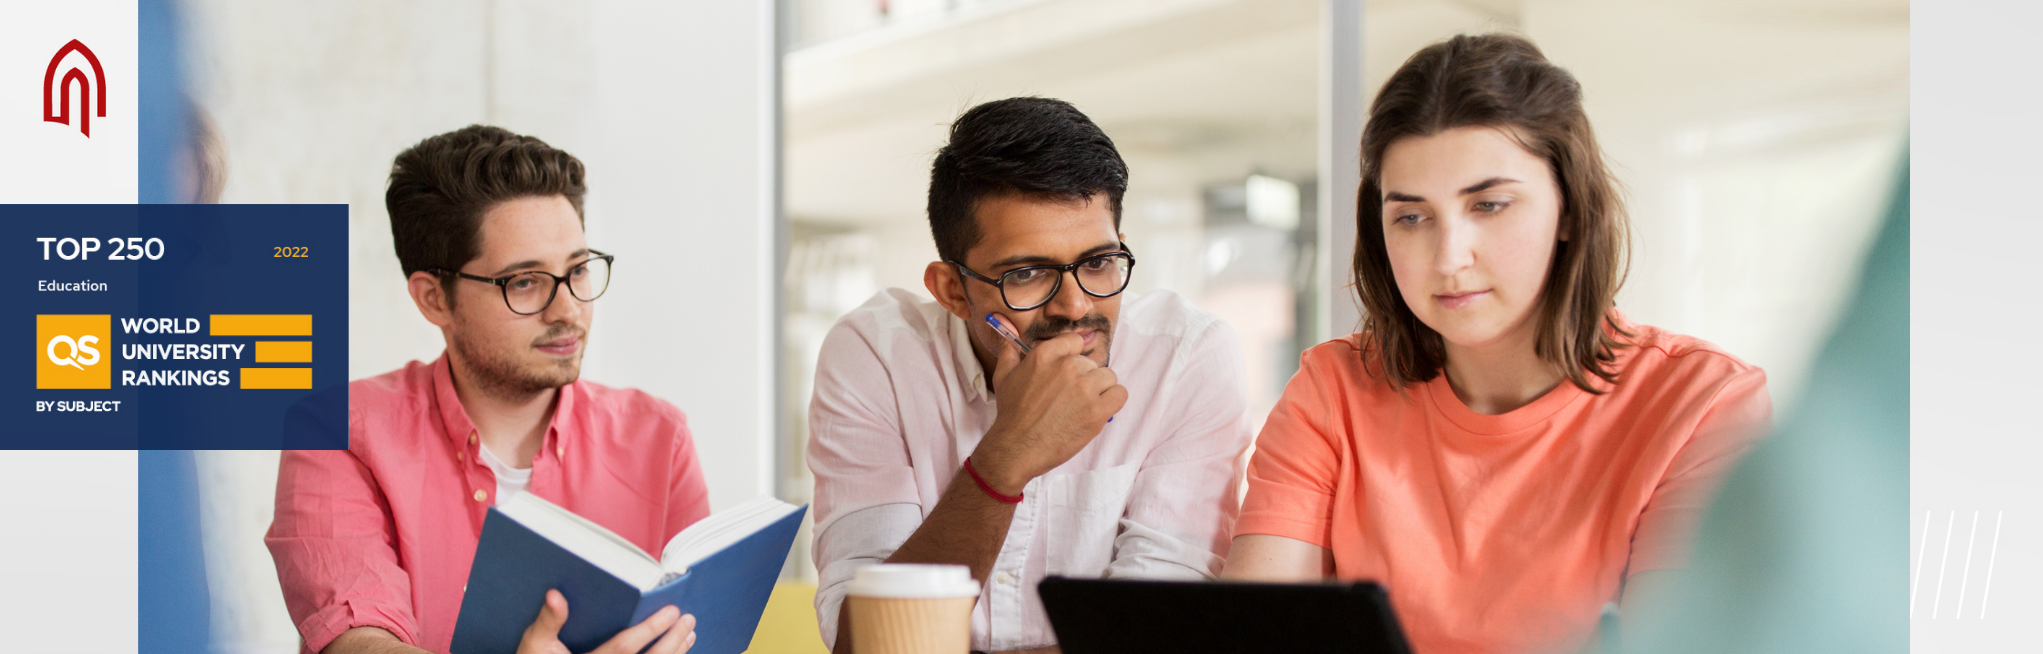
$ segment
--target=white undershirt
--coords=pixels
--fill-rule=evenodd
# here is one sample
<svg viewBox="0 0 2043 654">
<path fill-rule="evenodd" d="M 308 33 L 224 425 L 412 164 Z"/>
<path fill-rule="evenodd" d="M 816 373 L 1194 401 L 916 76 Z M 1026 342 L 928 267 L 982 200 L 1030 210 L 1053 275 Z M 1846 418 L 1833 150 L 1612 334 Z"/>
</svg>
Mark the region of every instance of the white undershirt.
<svg viewBox="0 0 2043 654">
<path fill-rule="evenodd" d="M 514 468 L 500 460 L 487 446 L 477 447 L 485 464 L 493 470 L 497 484 L 497 492 L 494 503 L 499 505 L 509 497 L 524 490 L 528 485 L 532 472 L 531 468 Z"/>
</svg>

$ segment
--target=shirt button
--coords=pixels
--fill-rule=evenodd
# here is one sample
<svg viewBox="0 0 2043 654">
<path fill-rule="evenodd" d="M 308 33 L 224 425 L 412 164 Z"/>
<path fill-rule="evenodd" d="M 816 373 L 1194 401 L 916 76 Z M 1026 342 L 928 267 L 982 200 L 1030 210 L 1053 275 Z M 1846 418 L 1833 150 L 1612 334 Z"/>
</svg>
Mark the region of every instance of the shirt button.
<svg viewBox="0 0 2043 654">
<path fill-rule="evenodd" d="M 487 501 L 488 495 L 486 491 L 479 489 L 475 491 L 473 498 L 478 502 L 483 502 Z"/>
<path fill-rule="evenodd" d="M 479 438 L 477 432 L 472 431 L 468 440 L 469 444 L 473 445 L 478 443 Z"/>
<path fill-rule="evenodd" d="M 557 457 L 564 457 L 565 449 L 564 451 L 564 446 L 557 446 L 556 451 Z"/>
<path fill-rule="evenodd" d="M 457 461 L 465 461 L 465 451 L 461 452 L 457 452 Z"/>
<path fill-rule="evenodd" d="M 1001 585 L 1009 585 L 1013 583 L 1013 577 L 1008 573 L 1003 571 L 996 574 L 995 581 Z"/>
</svg>

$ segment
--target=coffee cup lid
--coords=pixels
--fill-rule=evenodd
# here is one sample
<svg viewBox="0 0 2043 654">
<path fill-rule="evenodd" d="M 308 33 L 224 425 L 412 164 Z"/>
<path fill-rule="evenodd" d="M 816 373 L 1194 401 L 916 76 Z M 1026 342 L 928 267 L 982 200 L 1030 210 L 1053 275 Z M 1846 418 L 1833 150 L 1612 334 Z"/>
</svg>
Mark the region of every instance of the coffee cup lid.
<svg viewBox="0 0 2043 654">
<path fill-rule="evenodd" d="M 915 599 L 977 597 L 980 591 L 966 566 L 941 564 L 877 564 L 864 566 L 856 570 L 847 590 L 849 596 L 901 599 Z"/>
</svg>

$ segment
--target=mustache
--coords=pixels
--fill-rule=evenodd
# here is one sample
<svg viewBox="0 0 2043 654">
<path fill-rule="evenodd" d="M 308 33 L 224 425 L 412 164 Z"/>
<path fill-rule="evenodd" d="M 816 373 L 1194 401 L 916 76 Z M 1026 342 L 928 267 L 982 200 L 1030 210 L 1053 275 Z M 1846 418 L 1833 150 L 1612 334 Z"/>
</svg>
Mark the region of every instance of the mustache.
<svg viewBox="0 0 2043 654">
<path fill-rule="evenodd" d="M 1065 332 L 1086 329 L 1097 330 L 1104 333 L 1111 333 L 1111 322 L 1103 314 L 1093 313 L 1076 320 L 1055 316 L 1044 316 L 1029 327 L 1024 334 L 1025 338 L 1032 343 L 1052 338 Z"/>
<path fill-rule="evenodd" d="M 533 347 L 571 335 L 576 336 L 578 340 L 586 340 L 586 330 L 572 325 L 557 324 L 531 342 Z"/>
</svg>

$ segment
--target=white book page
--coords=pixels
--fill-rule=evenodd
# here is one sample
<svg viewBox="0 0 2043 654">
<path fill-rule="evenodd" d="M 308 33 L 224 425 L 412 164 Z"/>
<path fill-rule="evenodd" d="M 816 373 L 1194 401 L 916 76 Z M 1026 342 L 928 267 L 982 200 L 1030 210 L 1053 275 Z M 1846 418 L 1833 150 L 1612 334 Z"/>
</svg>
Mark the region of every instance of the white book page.
<svg viewBox="0 0 2043 654">
<path fill-rule="evenodd" d="M 669 579 L 685 574 L 690 565 L 735 543 L 799 509 L 795 506 L 771 497 L 762 497 L 730 508 L 703 519 L 676 534 L 663 550 L 660 564 Z"/>
<path fill-rule="evenodd" d="M 597 524 L 527 492 L 520 492 L 498 505 L 497 510 L 584 560 L 643 591 L 656 587 L 661 581 L 663 574 L 660 564 L 630 541 Z"/>
</svg>

